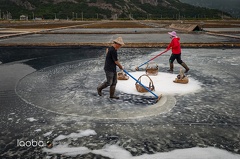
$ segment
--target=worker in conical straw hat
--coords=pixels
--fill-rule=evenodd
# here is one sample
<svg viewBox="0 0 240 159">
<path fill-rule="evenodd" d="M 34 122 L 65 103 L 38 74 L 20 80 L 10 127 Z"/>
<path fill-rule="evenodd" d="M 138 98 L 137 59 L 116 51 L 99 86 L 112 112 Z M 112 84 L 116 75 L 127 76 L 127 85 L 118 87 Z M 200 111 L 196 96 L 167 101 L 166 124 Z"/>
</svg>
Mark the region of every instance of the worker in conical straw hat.
<svg viewBox="0 0 240 159">
<path fill-rule="evenodd" d="M 174 67 L 173 63 L 175 60 L 176 59 L 178 63 L 184 67 L 185 68 L 185 72 L 186 74 L 189 70 L 188 66 L 182 61 L 181 57 L 181 53 L 180 38 L 178 37 L 176 32 L 175 31 L 169 32 L 168 31 L 169 36 L 170 34 L 171 42 L 166 49 L 166 52 L 171 49 L 172 49 L 172 53 L 169 60 L 170 67 L 171 68 L 167 71 L 171 73 L 173 72 L 173 67 Z"/>
<path fill-rule="evenodd" d="M 119 99 L 119 97 L 114 95 L 115 91 L 115 89 L 117 82 L 117 75 L 116 66 L 118 66 L 122 71 L 123 67 L 118 60 L 118 57 L 117 50 L 123 46 L 124 44 L 122 37 L 118 37 L 117 39 L 113 40 L 113 42 L 112 46 L 107 49 L 107 51 L 105 61 L 104 69 L 106 76 L 106 80 L 97 87 L 97 91 L 99 96 L 102 96 L 102 90 L 107 87 L 110 86 L 110 98 L 115 99 Z"/>
</svg>

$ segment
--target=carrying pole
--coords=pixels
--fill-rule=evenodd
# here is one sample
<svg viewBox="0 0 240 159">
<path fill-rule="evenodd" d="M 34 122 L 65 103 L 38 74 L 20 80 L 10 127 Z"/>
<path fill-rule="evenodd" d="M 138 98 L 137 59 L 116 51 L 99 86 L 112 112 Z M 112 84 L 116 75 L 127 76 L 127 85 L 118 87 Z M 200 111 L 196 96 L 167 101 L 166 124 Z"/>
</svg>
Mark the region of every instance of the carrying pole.
<svg viewBox="0 0 240 159">
<path fill-rule="evenodd" d="M 148 88 L 141 83 L 140 81 L 135 78 L 124 69 L 122 70 L 133 79 L 143 87 L 149 92 L 155 96 L 157 100 L 156 102 L 158 102 L 162 96 L 163 95 L 158 96 L 154 93 Z"/>
<path fill-rule="evenodd" d="M 139 70 L 140 67 L 144 65 L 153 60 L 159 56 L 160 56 L 169 50 L 166 50 L 162 52 L 149 60 L 139 66 L 134 69 Z"/>
</svg>

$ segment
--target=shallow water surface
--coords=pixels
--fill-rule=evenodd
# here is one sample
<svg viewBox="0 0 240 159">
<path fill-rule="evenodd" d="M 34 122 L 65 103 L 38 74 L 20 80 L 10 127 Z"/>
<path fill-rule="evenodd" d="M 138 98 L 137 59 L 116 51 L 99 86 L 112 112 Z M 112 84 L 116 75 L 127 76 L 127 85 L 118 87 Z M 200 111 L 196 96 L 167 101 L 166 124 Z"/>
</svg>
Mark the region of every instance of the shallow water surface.
<svg viewBox="0 0 240 159">
<path fill-rule="evenodd" d="M 116 94 L 120 96 L 120 100 L 110 100 L 108 89 L 103 91 L 104 97 L 97 96 L 96 86 L 105 79 L 103 68 L 105 48 L 98 48 L 84 47 L 82 48 L 2 48 L 0 52 L 0 76 L 1 124 L 2 129 L 0 141 L 2 157 L 37 156 L 41 158 L 59 156 L 63 154 L 46 151 L 41 147 L 21 147 L 17 145 L 17 141 L 37 140 L 54 142 L 54 146 L 81 147 L 93 150 L 109 149 L 108 145 L 116 145 L 129 152 L 134 156 L 139 156 L 143 154 L 154 154 L 179 149 L 198 147 L 213 147 L 231 152 L 240 155 L 240 135 L 239 130 L 240 126 L 239 99 L 240 90 L 239 83 L 240 76 L 239 55 L 239 49 L 183 49 L 182 59 L 190 68 L 189 77 L 199 82 L 201 90 L 191 93 L 166 95 L 163 99 L 163 104 L 172 105 L 162 113 L 158 112 L 161 107 L 155 105 L 155 96 L 146 96 L 117 90 Z M 126 70 L 133 71 L 138 66 L 162 51 L 162 49 L 121 48 L 118 52 L 120 61 Z M 170 52 L 159 57 L 153 61 L 159 65 L 159 72 L 167 72 Z M 97 133 L 73 138 L 73 134 L 87 129 L 93 130 Z M 89 156 L 93 158 L 100 154 L 89 153 L 75 154 L 82 158 Z M 174 74 L 178 74 L 181 65 L 174 62 Z M 64 139 L 56 141 L 57 136 L 67 135 Z M 101 154 L 104 159 L 110 156 Z"/>
</svg>

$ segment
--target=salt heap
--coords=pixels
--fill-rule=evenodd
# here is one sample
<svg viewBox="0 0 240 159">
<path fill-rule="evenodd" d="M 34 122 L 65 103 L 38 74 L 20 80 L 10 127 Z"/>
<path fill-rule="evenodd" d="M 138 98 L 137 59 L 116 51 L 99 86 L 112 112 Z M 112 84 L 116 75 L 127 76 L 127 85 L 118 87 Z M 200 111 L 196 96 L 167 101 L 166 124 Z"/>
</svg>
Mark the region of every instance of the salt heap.
<svg viewBox="0 0 240 159">
<path fill-rule="evenodd" d="M 157 76 L 150 76 L 153 82 L 155 87 L 155 91 L 152 91 L 156 94 L 171 95 L 183 95 L 197 92 L 201 90 L 201 83 L 198 81 L 188 76 L 189 82 L 188 84 L 183 84 L 175 83 L 173 82 L 177 75 L 178 74 L 173 74 L 161 72 L 159 72 Z M 148 96 L 152 96 L 152 94 L 148 92 L 146 93 L 141 93 L 136 90 L 135 85 L 136 81 L 130 77 L 128 80 L 118 80 L 118 82 L 116 88 L 118 91 L 130 94 L 143 95 Z M 146 73 L 143 71 L 139 71 L 135 72 L 128 72 L 135 78 L 137 79 L 142 75 Z M 142 77 L 140 82 L 146 86 L 150 85 L 149 84 L 149 79 L 145 77 L 146 78 Z"/>
</svg>

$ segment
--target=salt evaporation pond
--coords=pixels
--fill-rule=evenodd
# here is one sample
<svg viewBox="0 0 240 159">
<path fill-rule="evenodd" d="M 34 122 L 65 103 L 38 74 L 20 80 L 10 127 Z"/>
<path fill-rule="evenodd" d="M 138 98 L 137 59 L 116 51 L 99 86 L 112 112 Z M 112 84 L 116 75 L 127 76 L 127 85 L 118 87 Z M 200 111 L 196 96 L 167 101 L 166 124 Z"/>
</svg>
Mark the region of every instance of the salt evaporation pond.
<svg viewBox="0 0 240 159">
<path fill-rule="evenodd" d="M 21 157 L 19 156 L 57 157 L 61 156 L 70 157 L 74 156 L 82 158 L 86 157 L 93 158 L 97 156 L 104 158 L 158 158 L 173 158 L 177 156 L 185 158 L 239 158 L 240 137 L 239 130 L 240 117 L 239 110 L 239 79 L 240 72 L 239 59 L 239 49 L 183 49 L 182 59 L 190 66 L 189 78 L 189 85 L 176 84 L 172 82 L 178 73 L 181 66 L 175 63 L 174 75 L 167 72 L 170 53 L 164 54 L 153 61 L 159 65 L 159 76 L 152 77 L 156 88 L 155 94 L 163 94 L 163 98 L 157 104 L 171 106 L 160 112 L 161 105 L 156 106 L 155 97 L 148 93 L 140 94 L 134 89 L 135 83 L 130 79 L 126 85 L 123 81 L 119 81 L 116 94 L 120 96 L 120 100 L 110 100 L 108 88 L 103 91 L 104 97 L 97 96 L 96 88 L 105 78 L 103 69 L 105 48 L 97 48 L 63 49 L 19 48 L 15 50 L 11 49 L 2 49 L 8 58 L 1 58 L 2 63 L 0 68 L 3 75 L 0 79 L 8 78 L 9 83 L 0 88 L 8 90 L 1 99 L 3 111 L 1 126 L 8 129 L 2 129 L 2 142 L 4 140 L 3 157 L 8 156 Z M 143 73 L 144 69 L 138 72 L 134 71 L 135 67 L 143 63 L 163 50 L 155 49 L 122 48 L 119 52 L 119 59 L 127 70 L 137 78 Z M 15 143 L 17 139 L 26 141 L 31 139 L 50 140 L 54 142 L 54 147 L 50 149 L 42 148 L 24 148 L 16 147 Z M 92 130 L 95 134 L 87 133 L 82 137 L 81 131 Z M 5 62 L 10 57 L 14 57 L 14 63 Z M 10 78 L 14 72 L 17 76 Z M 4 101 L 6 96 L 10 100 Z M 45 56 L 38 56 L 43 53 Z M 33 54 L 38 55 L 34 58 Z"/>
</svg>

